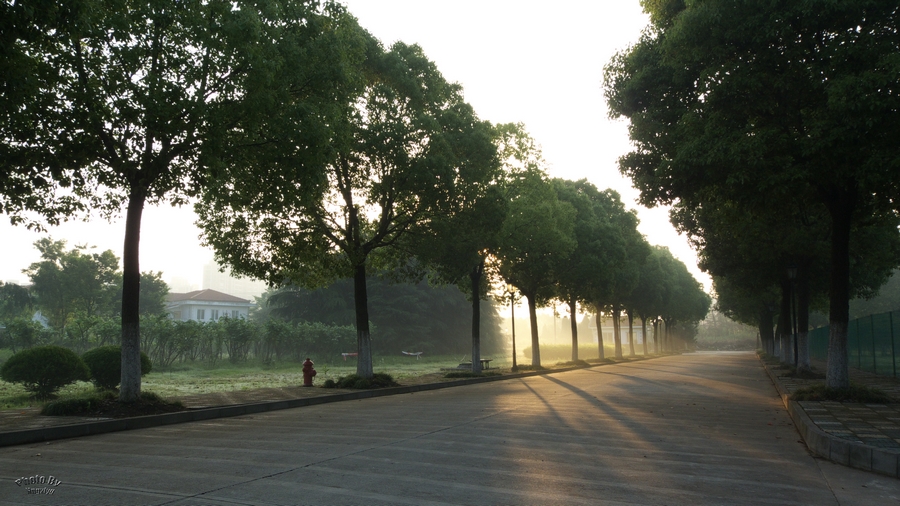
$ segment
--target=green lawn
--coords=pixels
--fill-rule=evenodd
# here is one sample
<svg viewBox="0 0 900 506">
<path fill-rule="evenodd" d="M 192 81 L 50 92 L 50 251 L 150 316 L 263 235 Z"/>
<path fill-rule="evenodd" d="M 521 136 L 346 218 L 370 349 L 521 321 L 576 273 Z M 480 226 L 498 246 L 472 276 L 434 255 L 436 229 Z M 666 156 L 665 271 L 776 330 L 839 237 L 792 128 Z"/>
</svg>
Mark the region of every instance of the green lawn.
<svg viewBox="0 0 900 506">
<path fill-rule="evenodd" d="M 268 365 L 253 361 L 242 364 L 232 364 L 223 360 L 214 366 L 196 363 L 180 363 L 166 369 L 157 369 L 142 378 L 142 390 L 154 393 L 167 398 L 215 392 L 247 390 L 272 387 L 298 386 L 303 383 L 302 363 L 286 362 Z M 462 360 L 470 360 L 469 356 L 445 356 L 423 356 L 419 358 L 404 356 L 375 357 L 373 366 L 375 371 L 390 374 L 400 385 L 408 378 L 439 372 L 443 369 L 456 368 Z M 356 360 L 352 357 L 345 362 L 340 359 L 315 361 L 317 373 L 314 384 L 321 385 L 326 379 L 335 379 L 356 372 Z M 0 381 L 0 409 L 11 409 L 38 405 L 21 386 Z M 542 345 L 542 363 L 546 368 L 571 359 L 571 347 L 564 345 Z M 59 390 L 59 398 L 82 396 L 93 391 L 93 385 L 85 382 L 79 382 Z M 508 370 L 511 366 L 511 357 L 487 354 L 483 358 L 492 358 L 491 367 Z M 597 350 L 595 345 L 580 347 L 580 357 L 583 361 L 597 358 Z M 527 365 L 531 363 L 531 359 L 519 356 L 518 365 Z M 613 349 L 607 345 L 607 357 L 613 356 Z M 639 357 L 643 348 L 636 346 Z M 628 356 L 627 344 L 624 351 Z"/>
<path fill-rule="evenodd" d="M 248 390 L 272 387 L 298 386 L 303 383 L 302 363 L 287 362 L 265 365 L 254 361 L 236 365 L 225 361 L 214 365 L 182 363 L 164 370 L 155 370 L 142 378 L 142 390 L 155 393 L 163 397 L 173 397 L 214 392 Z M 423 356 L 419 358 L 403 356 L 375 357 L 373 366 L 376 372 L 388 373 L 401 384 L 407 378 L 439 372 L 443 368 L 453 368 L 459 365 L 463 356 Z M 21 386 L 0 381 L 0 410 L 38 405 Z M 320 386 L 326 379 L 334 379 L 357 372 L 355 357 L 345 361 L 338 359 L 329 363 L 317 362 L 315 384 Z M 80 396 L 93 391 L 91 383 L 79 382 L 59 390 L 59 398 Z M 488 355 L 485 358 L 493 358 L 492 367 L 507 368 L 511 366 L 511 359 Z"/>
</svg>

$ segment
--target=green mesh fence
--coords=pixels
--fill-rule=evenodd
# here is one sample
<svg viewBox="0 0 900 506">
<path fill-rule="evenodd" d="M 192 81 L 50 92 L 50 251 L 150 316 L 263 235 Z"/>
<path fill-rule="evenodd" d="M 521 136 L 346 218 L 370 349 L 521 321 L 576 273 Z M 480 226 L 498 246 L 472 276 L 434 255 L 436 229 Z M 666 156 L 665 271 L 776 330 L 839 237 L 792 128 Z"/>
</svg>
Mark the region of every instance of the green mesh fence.
<svg viewBox="0 0 900 506">
<path fill-rule="evenodd" d="M 897 356 L 900 351 L 900 311 L 872 315 L 850 321 L 848 327 L 848 345 L 849 365 L 859 369 L 885 375 L 897 377 L 900 370 L 900 357 Z M 826 361 L 829 336 L 829 326 L 811 330 L 809 334 L 810 358 L 814 360 Z"/>
</svg>

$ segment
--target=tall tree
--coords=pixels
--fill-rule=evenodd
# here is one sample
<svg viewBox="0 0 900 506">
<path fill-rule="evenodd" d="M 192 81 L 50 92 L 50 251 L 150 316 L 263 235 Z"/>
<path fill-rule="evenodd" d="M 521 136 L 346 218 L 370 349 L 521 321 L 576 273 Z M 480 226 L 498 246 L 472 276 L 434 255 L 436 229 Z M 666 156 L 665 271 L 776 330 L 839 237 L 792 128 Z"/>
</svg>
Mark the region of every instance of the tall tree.
<svg viewBox="0 0 900 506">
<path fill-rule="evenodd" d="M 37 306 L 44 311 L 52 326 L 61 331 L 75 313 L 80 313 L 88 317 L 96 316 L 104 312 L 115 295 L 115 287 L 118 276 L 119 260 L 110 249 L 100 253 L 89 253 L 87 246 L 77 246 L 71 250 L 65 251 L 65 241 L 54 241 L 49 238 L 43 238 L 34 243 L 41 254 L 41 261 L 32 264 L 24 271 L 30 278 L 32 284 L 31 291 L 36 300 Z"/>
<path fill-rule="evenodd" d="M 206 193 L 198 208 L 206 242 L 214 247 L 218 258 L 237 272 L 279 283 L 288 280 L 303 286 L 317 286 L 338 278 L 353 277 L 358 349 L 357 373 L 365 378 L 373 376 L 366 280 L 367 269 L 404 261 L 403 257 L 389 254 L 406 233 L 457 206 L 459 195 L 465 195 L 464 189 L 485 177 L 496 154 L 488 124 L 481 122 L 463 100 L 460 86 L 446 82 L 433 63 L 426 58 L 419 47 L 396 43 L 388 52 L 369 39 L 366 59 L 351 62 L 359 78 L 334 91 L 343 108 L 329 120 L 330 150 L 303 154 L 298 146 L 286 143 L 276 148 L 272 158 L 259 158 L 250 169 L 255 176 L 248 182 L 242 166 L 223 169 L 222 176 Z M 320 166 L 327 176 L 315 189 L 297 182 L 297 174 L 311 166 Z"/>
<path fill-rule="evenodd" d="M 573 181 L 554 179 L 552 182 L 560 201 L 568 202 L 575 210 L 574 231 L 576 246 L 573 252 L 567 257 L 556 257 L 559 261 L 554 268 L 556 275 L 556 296 L 568 306 L 572 336 L 572 361 L 579 361 L 576 311 L 577 305 L 588 306 L 594 302 L 597 293 L 607 287 L 611 274 L 623 259 L 625 252 L 624 236 L 612 221 L 612 217 L 607 211 L 614 208 L 613 195 L 599 191 L 595 186 L 585 180 Z"/>
<path fill-rule="evenodd" d="M 33 17 L 17 16 L 14 21 L 16 55 L 28 55 L 37 70 L 22 96 L 30 99 L 14 110 L 15 123 L 3 132 L 3 164 L 3 174 L 36 171 L 72 188 L 72 194 L 109 216 L 125 210 L 124 271 L 122 306 L 122 374 L 120 401 L 135 401 L 140 394 L 139 249 L 141 216 L 145 204 L 164 202 L 180 203 L 195 193 L 204 173 L 198 167 L 216 167 L 216 159 L 228 152 L 229 143 L 264 128 L 264 120 L 288 102 L 296 103 L 316 94 L 329 94 L 328 69 L 341 69 L 340 51 L 308 51 L 332 22 L 344 17 L 340 8 L 293 0 L 177 2 L 169 0 L 147 0 L 126 3 L 105 0 L 66 3 L 45 27 L 35 27 Z"/>
<path fill-rule="evenodd" d="M 33 306 L 33 300 L 30 291 L 26 288 L 13 283 L 4 283 L 0 282 L 0 322 L 7 322 L 15 318 L 24 316 Z"/>
<path fill-rule="evenodd" d="M 830 225 L 830 336 L 827 384 L 832 387 L 848 387 L 847 350 L 848 301 L 850 294 L 850 242 L 854 222 L 897 212 L 899 158 L 895 140 L 900 132 L 900 94 L 895 85 L 900 63 L 896 56 L 900 42 L 899 11 L 895 4 L 873 0 L 834 3 L 826 0 L 761 4 L 749 1 L 709 0 L 689 3 L 677 1 L 643 2 L 653 24 L 638 44 L 613 59 L 606 71 L 607 96 L 613 116 L 628 116 L 636 150 L 621 159 L 621 170 L 632 177 L 646 204 L 680 201 L 691 208 L 699 207 L 708 195 L 725 195 L 761 209 L 774 192 L 816 200 L 827 209 Z"/>
<path fill-rule="evenodd" d="M 531 324 L 532 366 L 541 367 L 536 308 L 552 299 L 554 295 L 554 284 L 556 280 L 554 268 L 575 249 L 576 243 L 574 232 L 575 209 L 568 203 L 559 200 L 553 188 L 541 170 L 529 169 L 511 175 L 509 210 L 501 229 L 496 255 L 501 276 L 509 283 L 515 286 L 528 300 L 529 316 Z"/>
</svg>

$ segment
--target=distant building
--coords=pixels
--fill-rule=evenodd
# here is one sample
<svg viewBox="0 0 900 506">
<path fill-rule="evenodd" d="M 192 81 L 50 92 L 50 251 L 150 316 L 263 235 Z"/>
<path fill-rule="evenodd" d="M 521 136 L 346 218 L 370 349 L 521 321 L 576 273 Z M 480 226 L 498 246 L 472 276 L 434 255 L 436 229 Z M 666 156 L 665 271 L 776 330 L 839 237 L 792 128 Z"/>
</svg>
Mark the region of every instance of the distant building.
<svg viewBox="0 0 900 506">
<path fill-rule="evenodd" d="M 215 290 L 251 300 L 255 297 L 259 296 L 266 291 L 267 287 L 265 282 L 260 281 L 249 278 L 237 278 L 232 275 L 230 269 L 226 268 L 224 272 L 220 271 L 221 266 L 214 261 L 211 261 L 203 267 L 203 288 Z"/>
<path fill-rule="evenodd" d="M 187 321 L 192 320 L 205 322 L 214 321 L 224 317 L 246 319 L 249 315 L 250 309 L 252 305 L 250 301 L 210 289 L 182 293 L 168 293 L 166 307 L 171 319 L 178 321 Z"/>
</svg>

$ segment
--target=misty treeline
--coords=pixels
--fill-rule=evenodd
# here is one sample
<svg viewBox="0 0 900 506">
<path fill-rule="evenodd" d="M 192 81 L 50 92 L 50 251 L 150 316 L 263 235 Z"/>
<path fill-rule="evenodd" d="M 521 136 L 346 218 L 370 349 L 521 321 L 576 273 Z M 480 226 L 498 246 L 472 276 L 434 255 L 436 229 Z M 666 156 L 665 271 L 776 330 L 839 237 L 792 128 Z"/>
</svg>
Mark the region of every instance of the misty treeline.
<svg viewBox="0 0 900 506">
<path fill-rule="evenodd" d="M 160 279 L 161 273 L 145 273 L 146 282 L 142 282 L 141 346 L 158 368 L 181 362 L 201 362 L 210 366 L 222 360 L 240 364 L 254 358 L 266 364 L 276 361 L 303 361 L 306 357 L 332 361 L 343 353 L 355 351 L 352 285 L 344 280 L 318 290 L 308 290 L 297 287 L 270 290 L 258 299 L 250 320 L 224 318 L 214 322 L 173 321 L 164 305 L 168 288 Z M 24 287 L 13 284 L 0 284 L 0 349 L 7 348 L 14 352 L 35 346 L 53 344 L 67 347 L 80 354 L 94 347 L 118 343 L 121 274 L 118 270 L 119 260 L 112 251 L 94 252 L 84 245 L 66 250 L 65 242 L 45 238 L 34 243 L 42 258 L 24 270 L 32 282 Z M 372 279 L 370 303 L 373 308 L 373 333 L 383 353 L 398 354 L 402 351 L 423 351 L 430 354 L 455 353 L 466 349 L 468 306 L 464 295 L 453 286 L 432 286 L 427 283 L 388 282 L 378 277 Z M 496 311 L 487 300 L 483 302 L 485 346 L 490 353 L 501 351 L 503 345 Z"/>
<path fill-rule="evenodd" d="M 665 0 L 642 3 L 652 23 L 638 43 L 614 56 L 605 69 L 605 92 L 612 116 L 628 118 L 634 150 L 620 159 L 620 171 L 632 179 L 645 205 L 672 205 L 671 220 L 699 252 L 700 267 L 712 275 L 719 310 L 729 317 L 757 328 L 765 350 L 796 366 L 799 373 L 809 369 L 808 334 L 815 310 L 828 314 L 829 336 L 826 382 L 832 388 L 849 388 L 847 336 L 853 298 L 871 298 L 900 265 L 900 150 L 896 149 L 900 130 L 900 94 L 897 87 L 900 16 L 896 3 L 869 1 L 835 3 L 826 1 L 762 3 L 747 0 L 690 2 Z"/>
<path fill-rule="evenodd" d="M 612 191 L 601 192 L 585 182 L 550 182 L 536 142 L 518 125 L 493 125 L 478 118 L 458 84 L 447 82 L 419 46 L 398 42 L 386 47 L 365 30 L 340 3 L 292 0 L 175 2 L 170 0 L 128 2 L 75 0 L 62 5 L 0 2 L 5 42 L 1 69 L 5 92 L 0 98 L 0 208 L 16 223 L 39 227 L 93 211 L 104 216 L 125 215 L 121 309 L 122 377 L 119 400 L 132 401 L 140 396 L 141 311 L 139 245 L 142 210 L 146 204 L 195 202 L 204 241 L 234 273 L 266 280 L 274 286 L 325 287 L 337 280 L 352 279 L 358 374 L 372 377 L 374 341 L 369 302 L 369 273 L 406 271 L 407 279 L 459 286 L 472 304 L 469 332 L 474 369 L 481 367 L 481 304 L 492 287 L 508 284 L 527 298 L 532 322 L 536 307 L 558 297 L 574 311 L 587 308 L 649 321 L 664 318 L 671 328 L 703 317 L 708 300 L 677 264 L 661 284 L 638 288 L 651 249 L 635 230 L 636 221 Z M 531 330 L 535 366 L 541 364 L 535 323 Z M 676 264 L 662 253 L 661 269 Z"/>
</svg>

